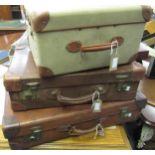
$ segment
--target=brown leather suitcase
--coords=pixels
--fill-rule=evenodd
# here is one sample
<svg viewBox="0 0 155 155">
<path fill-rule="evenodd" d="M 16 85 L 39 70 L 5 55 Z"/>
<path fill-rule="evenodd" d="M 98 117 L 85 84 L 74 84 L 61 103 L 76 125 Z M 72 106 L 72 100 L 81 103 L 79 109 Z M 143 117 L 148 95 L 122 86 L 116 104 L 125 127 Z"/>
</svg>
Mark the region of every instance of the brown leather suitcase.
<svg viewBox="0 0 155 155">
<path fill-rule="evenodd" d="M 23 112 L 14 112 L 11 108 L 11 104 L 10 99 L 8 93 L 6 97 L 5 107 L 2 126 L 4 135 L 8 140 L 11 148 L 14 149 L 26 149 L 46 142 L 66 138 L 64 137 L 76 136 L 94 131 L 97 133 L 93 136 L 103 136 L 104 127 L 120 124 L 134 120 L 140 115 L 140 110 L 144 107 L 146 102 L 146 98 L 142 97 L 140 93 L 138 93 L 135 99 L 127 101 L 119 101 L 114 103 L 112 102 L 107 102 L 102 105 L 102 111 L 98 113 L 93 113 L 89 105 L 90 104 L 85 104 L 81 105 L 60 107 L 40 109 L 31 110 Z"/>
<path fill-rule="evenodd" d="M 103 101 L 121 101 L 134 99 L 137 89 L 140 80 L 143 78 L 145 70 L 143 66 L 137 62 L 133 62 L 132 64 L 118 67 L 117 71 L 109 72 L 109 69 L 102 69 L 82 72 L 60 76 L 56 76 L 51 78 L 41 78 L 38 71 L 37 67 L 36 67 L 31 53 L 27 50 L 20 50 L 15 52 L 11 65 L 8 71 L 4 77 L 4 83 L 6 90 L 10 93 L 12 104 L 13 110 L 17 111 L 38 108 L 57 106 L 67 105 L 71 105 L 87 103 L 91 103 L 93 96 L 97 99 L 99 98 Z"/>
</svg>

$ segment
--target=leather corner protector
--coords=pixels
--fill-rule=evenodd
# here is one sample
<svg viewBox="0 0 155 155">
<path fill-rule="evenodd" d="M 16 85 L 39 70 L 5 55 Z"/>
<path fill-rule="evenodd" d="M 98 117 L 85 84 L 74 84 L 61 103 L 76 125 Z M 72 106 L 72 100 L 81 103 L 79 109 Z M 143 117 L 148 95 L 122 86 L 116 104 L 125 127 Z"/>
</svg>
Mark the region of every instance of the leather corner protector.
<svg viewBox="0 0 155 155">
<path fill-rule="evenodd" d="M 149 20 L 150 20 L 153 13 L 153 9 L 149 6 L 145 5 L 142 5 L 142 13 L 143 17 L 147 23 Z"/>
<path fill-rule="evenodd" d="M 48 12 L 44 12 L 40 14 L 38 14 L 34 12 L 33 14 L 32 23 L 31 21 L 32 29 L 36 32 L 42 32 L 48 23 L 50 18 L 49 13 Z"/>
<path fill-rule="evenodd" d="M 130 57 L 128 61 L 129 65 L 130 64 L 135 61 L 138 56 L 138 54 L 136 53 Z"/>
<path fill-rule="evenodd" d="M 53 72 L 49 69 L 45 67 L 39 66 L 38 68 L 40 76 L 43 78 L 45 78 L 53 76 Z"/>
<path fill-rule="evenodd" d="M 27 106 L 26 106 L 22 103 L 16 101 L 12 101 L 12 107 L 13 111 L 17 112 L 18 111 L 23 111 L 28 110 Z"/>
<path fill-rule="evenodd" d="M 7 139 L 15 137 L 19 132 L 20 130 L 20 124 L 16 118 L 12 116 L 5 116 L 4 114 L 2 124 L 2 128 L 5 138 L 7 138 Z"/>
<path fill-rule="evenodd" d="M 18 76 L 8 76 L 4 75 L 3 80 L 4 85 L 7 91 L 20 91 L 22 89 L 22 85 L 21 78 Z"/>
</svg>

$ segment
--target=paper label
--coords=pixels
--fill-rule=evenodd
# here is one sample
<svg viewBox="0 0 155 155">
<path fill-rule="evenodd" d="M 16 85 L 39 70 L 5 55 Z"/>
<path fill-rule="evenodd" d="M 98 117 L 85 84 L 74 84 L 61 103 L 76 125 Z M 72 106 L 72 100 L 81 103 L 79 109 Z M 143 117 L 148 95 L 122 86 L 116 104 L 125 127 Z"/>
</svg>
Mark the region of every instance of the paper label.
<svg viewBox="0 0 155 155">
<path fill-rule="evenodd" d="M 101 110 L 101 106 L 100 102 L 96 102 L 94 106 L 94 111 L 100 111 Z"/>
<path fill-rule="evenodd" d="M 116 58 L 113 58 L 112 63 L 112 68 L 115 68 L 113 69 L 117 68 L 118 64 L 118 57 L 114 57 Z"/>
<path fill-rule="evenodd" d="M 113 57 L 111 61 L 110 70 L 110 71 L 117 70 L 118 64 L 118 57 Z"/>
</svg>

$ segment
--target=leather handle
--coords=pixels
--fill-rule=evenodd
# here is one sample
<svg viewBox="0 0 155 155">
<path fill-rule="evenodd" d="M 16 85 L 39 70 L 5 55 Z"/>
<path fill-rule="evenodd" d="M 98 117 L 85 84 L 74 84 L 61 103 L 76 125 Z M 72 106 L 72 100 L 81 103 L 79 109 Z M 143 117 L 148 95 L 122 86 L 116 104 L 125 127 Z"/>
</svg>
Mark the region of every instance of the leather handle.
<svg viewBox="0 0 155 155">
<path fill-rule="evenodd" d="M 84 46 L 84 44 L 83 46 L 81 42 L 77 41 L 69 43 L 66 48 L 67 48 L 68 51 L 73 53 L 78 52 L 84 52 L 82 53 L 91 52 L 95 52 L 102 51 L 106 50 L 111 49 L 111 43 L 116 40 L 117 40 L 118 44 L 118 46 L 123 45 L 121 44 L 125 41 L 124 40 L 122 37 L 118 36 L 113 38 L 111 38 L 113 39 L 109 42 L 96 45 Z M 114 43 L 113 46 L 113 48 L 116 48 L 117 47 L 117 43 Z"/>
<path fill-rule="evenodd" d="M 85 134 L 96 131 L 96 134 L 100 134 L 99 135 L 103 134 L 103 130 L 104 130 L 102 125 L 99 123 L 93 127 L 89 129 L 78 129 L 74 126 L 71 127 L 69 131 L 69 134 L 72 136 L 80 135 Z"/>
<path fill-rule="evenodd" d="M 69 105 L 80 104 L 91 101 L 92 99 L 92 94 L 80 97 L 76 98 L 72 98 L 63 96 L 61 95 L 61 91 L 58 91 L 57 94 L 57 101 L 59 101 L 59 103 L 63 103 Z"/>
<path fill-rule="evenodd" d="M 89 129 L 81 130 L 83 129 L 78 129 L 74 126 L 70 128 L 72 129 L 69 130 L 69 134 L 72 135 L 79 135 L 86 134 L 92 132 L 96 130 L 96 126 Z"/>
<path fill-rule="evenodd" d="M 105 87 L 101 86 L 98 86 L 91 91 L 93 92 L 89 94 L 84 96 L 74 98 L 66 97 L 61 94 L 61 90 L 58 90 L 54 93 L 56 93 L 57 102 L 58 100 L 60 104 L 71 105 L 81 104 L 86 103 L 92 101 L 93 93 L 94 95 L 95 90 L 99 91 L 100 94 L 105 94 L 106 92 L 106 91 Z"/>
</svg>

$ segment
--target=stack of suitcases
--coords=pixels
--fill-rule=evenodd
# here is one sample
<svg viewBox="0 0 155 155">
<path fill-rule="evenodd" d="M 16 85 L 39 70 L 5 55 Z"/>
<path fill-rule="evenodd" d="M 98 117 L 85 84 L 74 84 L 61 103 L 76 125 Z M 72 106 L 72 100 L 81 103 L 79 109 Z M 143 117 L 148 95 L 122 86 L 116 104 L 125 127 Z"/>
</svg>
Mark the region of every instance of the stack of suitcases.
<svg viewBox="0 0 155 155">
<path fill-rule="evenodd" d="M 146 6 L 110 7 L 104 7 L 104 4 L 86 4 L 82 7 L 67 5 L 63 8 L 57 10 L 55 6 L 49 6 L 44 10 L 40 8 L 34 8 L 30 6 L 25 6 L 25 14 L 27 21 L 27 29 L 30 48 L 19 49 L 15 51 L 10 67 L 4 77 L 4 84 L 7 91 L 3 121 L 3 133 L 9 142 L 11 149 L 26 149 L 47 142 L 65 138 L 65 137 L 76 136 L 95 131 L 95 137 L 104 135 L 104 127 L 120 124 L 135 120 L 140 116 L 141 109 L 145 107 L 146 99 L 142 93 L 137 91 L 140 80 L 144 77 L 145 69 L 140 63 L 133 61 L 139 46 L 143 32 L 145 22 L 150 19 L 152 11 L 150 7 Z"/>
</svg>

